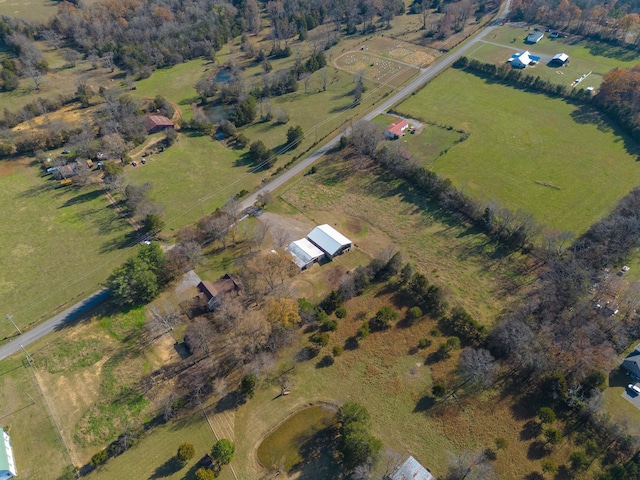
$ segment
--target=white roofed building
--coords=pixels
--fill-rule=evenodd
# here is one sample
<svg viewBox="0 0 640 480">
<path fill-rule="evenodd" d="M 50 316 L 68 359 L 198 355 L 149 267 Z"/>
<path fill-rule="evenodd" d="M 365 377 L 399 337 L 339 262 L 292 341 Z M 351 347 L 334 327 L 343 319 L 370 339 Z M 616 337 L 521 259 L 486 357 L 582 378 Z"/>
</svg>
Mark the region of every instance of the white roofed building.
<svg viewBox="0 0 640 480">
<path fill-rule="evenodd" d="M 530 64 L 531 64 L 533 60 L 530 57 L 529 51 L 526 51 L 513 56 L 511 60 L 511 64 L 513 68 L 524 68 Z"/>
<path fill-rule="evenodd" d="M 2 433 L 2 445 L 0 448 L 0 480 L 8 480 L 14 478 L 17 474 L 11 441 L 9 435 L 4 430 L 0 429 Z"/>
<path fill-rule="evenodd" d="M 316 227 L 307 235 L 307 239 L 324 252 L 329 259 L 330 259 L 350 249 L 352 245 L 351 241 L 328 224 L 324 224 Z"/>
<path fill-rule="evenodd" d="M 409 456 L 407 460 L 389 477 L 392 480 L 436 480 L 434 476 L 413 457 Z"/>
<path fill-rule="evenodd" d="M 550 66 L 561 66 L 565 65 L 568 61 L 569 60 L 569 56 L 565 53 L 559 53 L 553 56 L 553 57 L 549 63 Z"/>
<path fill-rule="evenodd" d="M 309 267 L 315 262 L 320 260 L 325 254 L 322 250 L 305 238 L 290 243 L 286 248 L 292 257 L 294 262 L 302 270 L 303 270 Z"/>
</svg>

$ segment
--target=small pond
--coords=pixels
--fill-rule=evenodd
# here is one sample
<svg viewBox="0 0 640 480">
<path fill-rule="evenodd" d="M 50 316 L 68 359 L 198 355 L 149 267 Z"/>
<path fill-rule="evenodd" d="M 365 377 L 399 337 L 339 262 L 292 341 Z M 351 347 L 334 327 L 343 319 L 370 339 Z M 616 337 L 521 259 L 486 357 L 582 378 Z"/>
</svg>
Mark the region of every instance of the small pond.
<svg viewBox="0 0 640 480">
<path fill-rule="evenodd" d="M 223 120 L 228 118 L 230 114 L 230 109 L 223 105 L 219 104 L 205 106 L 203 110 L 205 115 L 211 122 L 215 124 L 219 124 Z"/>
<path fill-rule="evenodd" d="M 311 461 L 319 461 L 326 464 L 329 457 L 323 460 L 319 457 L 330 455 L 331 449 L 327 447 L 331 440 L 331 432 L 329 428 L 333 423 L 335 412 L 322 406 L 313 406 L 299 411 L 283 423 L 274 431 L 264 439 L 258 448 L 257 454 L 259 460 L 265 467 L 277 469 L 282 468 L 289 471 Z"/>
<path fill-rule="evenodd" d="M 219 84 L 229 83 L 230 82 L 232 77 L 231 74 L 230 70 L 225 68 L 225 69 L 220 70 L 216 73 L 215 78 L 215 82 Z"/>
</svg>

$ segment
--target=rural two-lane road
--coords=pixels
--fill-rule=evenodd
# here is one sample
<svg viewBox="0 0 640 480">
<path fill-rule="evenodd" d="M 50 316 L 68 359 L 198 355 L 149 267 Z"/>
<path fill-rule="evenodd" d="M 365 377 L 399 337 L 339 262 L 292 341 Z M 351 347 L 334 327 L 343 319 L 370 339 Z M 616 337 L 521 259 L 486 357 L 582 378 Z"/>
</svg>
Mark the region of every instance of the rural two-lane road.
<svg viewBox="0 0 640 480">
<path fill-rule="evenodd" d="M 408 84 L 381 104 L 376 106 L 373 110 L 362 118 L 358 123 L 371 120 L 380 114 L 385 113 L 393 106 L 399 103 L 421 87 L 426 83 L 451 65 L 475 46 L 503 22 L 508 14 L 511 0 L 507 0 L 500 15 L 466 41 L 464 45 L 445 56 L 429 67 L 421 70 L 420 74 Z M 343 134 L 338 134 L 303 160 L 279 176 L 272 180 L 266 185 L 250 195 L 240 203 L 242 210 L 255 204 L 259 195 L 275 190 L 283 185 L 299 174 L 309 169 L 317 160 L 337 146 Z"/>
<path fill-rule="evenodd" d="M 399 103 L 452 64 L 456 60 L 468 52 L 497 27 L 508 14 L 511 0 L 507 0 L 500 15 L 487 26 L 480 30 L 466 41 L 462 46 L 440 59 L 430 67 L 421 70 L 420 74 L 408 84 L 362 118 L 359 122 L 372 120 L 376 116 L 387 111 L 394 105 Z M 61 327 L 74 319 L 81 313 L 91 308 L 104 300 L 109 294 L 104 290 L 100 290 L 56 316 L 21 335 L 0 348 L 0 360 L 4 359 L 49 333 Z M 243 200 L 240 205 L 243 210 L 255 204 L 259 195 L 279 188 L 296 176 L 310 168 L 312 164 L 339 144 L 341 133 L 330 140 L 303 160 Z"/>
</svg>

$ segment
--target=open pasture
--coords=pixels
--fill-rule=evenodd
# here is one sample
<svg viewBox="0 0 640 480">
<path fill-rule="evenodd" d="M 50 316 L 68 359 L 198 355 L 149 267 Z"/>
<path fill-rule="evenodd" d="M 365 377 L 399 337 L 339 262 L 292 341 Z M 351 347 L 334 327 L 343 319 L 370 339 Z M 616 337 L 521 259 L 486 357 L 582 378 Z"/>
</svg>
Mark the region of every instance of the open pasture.
<svg viewBox="0 0 640 480">
<path fill-rule="evenodd" d="M 543 79 L 567 86 L 583 74 L 592 73 L 579 85 L 582 89 L 591 86 L 596 88 L 601 84 L 603 76 L 611 70 L 617 67 L 630 67 L 640 62 L 640 56 L 635 52 L 622 48 L 585 40 L 572 36 L 565 38 L 549 38 L 550 33 L 546 32 L 542 40 L 536 44 L 527 44 L 523 41 L 531 30 L 511 24 L 497 28 L 491 36 L 485 38 L 481 45 L 472 51 L 468 56 L 474 59 L 499 65 L 505 63 L 513 53 L 529 50 L 533 55 L 541 56 L 541 60 L 537 65 L 528 67 L 524 70 L 525 74 L 539 76 Z M 566 53 L 569 57 L 569 63 L 562 67 L 550 67 L 546 64 L 556 53 Z"/>
<path fill-rule="evenodd" d="M 0 225 L 0 302 L 6 314 L 12 314 L 16 323 L 21 327 L 43 320 L 42 316 L 68 305 L 96 291 L 115 266 L 124 261 L 132 251 L 126 248 L 132 228 L 112 207 L 101 190 L 92 187 L 78 188 L 60 187 L 58 182 L 48 177 L 42 177 L 39 167 L 30 166 L 27 160 L 0 161 L 0 202 L 3 206 L 3 218 Z M 8 322 L 1 322 L 0 327 L 0 338 L 13 334 L 14 330 Z"/>
<path fill-rule="evenodd" d="M 401 85 L 419 72 L 417 68 L 394 60 L 385 58 L 373 53 L 367 53 L 366 50 L 346 52 L 335 59 L 334 63 L 336 67 L 350 73 L 355 74 L 362 71 L 366 78 L 376 83 L 383 83 L 393 85 Z"/>
<path fill-rule="evenodd" d="M 0 0 L 0 17 L 5 15 L 17 18 L 21 18 L 30 21 L 43 21 L 56 14 L 58 2 L 51 0 Z M 84 0 L 84 5 L 90 5 L 97 0 Z"/>
<path fill-rule="evenodd" d="M 449 70 L 397 108 L 406 115 L 449 125 L 469 133 L 469 138 L 438 159 L 432 166 L 433 170 L 451 179 L 456 186 L 481 201 L 495 200 L 506 208 L 527 210 L 543 225 L 580 234 L 596 221 L 606 215 L 621 198 L 640 182 L 639 149 L 635 143 L 595 111 L 587 107 L 573 105 L 561 100 L 489 82 L 474 75 L 457 70 Z"/>
</svg>

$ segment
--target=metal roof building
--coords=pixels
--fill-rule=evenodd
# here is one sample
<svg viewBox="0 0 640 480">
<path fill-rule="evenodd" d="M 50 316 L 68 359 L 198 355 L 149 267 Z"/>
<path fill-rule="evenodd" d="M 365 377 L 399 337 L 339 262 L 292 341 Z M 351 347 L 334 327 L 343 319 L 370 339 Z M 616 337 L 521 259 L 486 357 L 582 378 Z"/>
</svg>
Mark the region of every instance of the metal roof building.
<svg viewBox="0 0 640 480">
<path fill-rule="evenodd" d="M 436 480 L 434 476 L 413 457 L 409 456 L 407 460 L 391 475 L 390 480 Z"/>
<path fill-rule="evenodd" d="M 307 235 L 307 239 L 323 251 L 324 251 L 328 258 L 330 259 L 339 254 L 350 249 L 352 245 L 351 241 L 328 224 L 324 224 L 316 227 Z"/>
<path fill-rule="evenodd" d="M 534 44 L 539 42 L 544 36 L 543 32 L 535 31 L 528 35 L 525 41 L 526 43 L 530 43 Z"/>
<path fill-rule="evenodd" d="M 10 437 L 4 430 L 0 429 L 2 433 L 2 446 L 0 449 L 0 480 L 8 480 L 14 478 L 17 474 Z"/>
<path fill-rule="evenodd" d="M 288 245 L 287 249 L 293 258 L 294 263 L 302 270 L 309 267 L 316 261 L 317 261 L 325 255 L 323 251 L 321 250 L 307 239 L 303 238 L 295 241 Z"/>
</svg>

